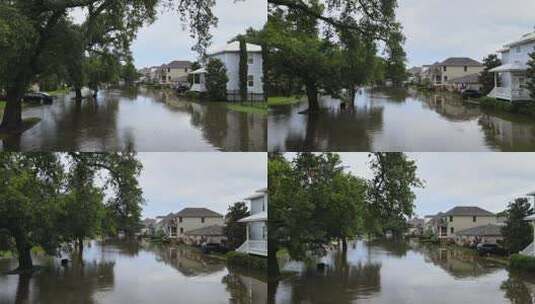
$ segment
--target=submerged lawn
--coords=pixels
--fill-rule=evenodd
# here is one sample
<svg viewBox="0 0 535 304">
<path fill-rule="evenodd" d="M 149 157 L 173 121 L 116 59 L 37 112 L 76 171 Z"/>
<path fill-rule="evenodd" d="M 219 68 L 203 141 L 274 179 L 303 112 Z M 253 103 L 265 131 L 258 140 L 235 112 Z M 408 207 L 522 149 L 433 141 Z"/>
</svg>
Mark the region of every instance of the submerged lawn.
<svg viewBox="0 0 535 304">
<path fill-rule="evenodd" d="M 233 111 L 234 111 L 257 114 L 263 115 L 267 115 L 268 113 L 268 107 L 267 103 L 263 102 L 252 102 L 250 103 L 229 103 L 227 104 L 227 108 Z"/>
<path fill-rule="evenodd" d="M 270 106 L 274 106 L 289 105 L 299 103 L 304 99 L 298 96 L 274 96 L 272 97 L 268 97 L 268 105 Z"/>
<path fill-rule="evenodd" d="M 64 95 L 69 93 L 70 91 L 70 89 L 68 88 L 61 88 L 63 89 L 59 89 L 52 91 L 48 91 L 44 92 L 52 96 Z"/>
</svg>

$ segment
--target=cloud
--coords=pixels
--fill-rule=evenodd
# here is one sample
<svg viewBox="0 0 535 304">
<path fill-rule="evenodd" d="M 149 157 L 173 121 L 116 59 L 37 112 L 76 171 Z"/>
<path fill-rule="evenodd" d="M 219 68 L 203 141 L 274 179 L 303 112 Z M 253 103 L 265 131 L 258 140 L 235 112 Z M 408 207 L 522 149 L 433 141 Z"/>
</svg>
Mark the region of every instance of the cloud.
<svg viewBox="0 0 535 304">
<path fill-rule="evenodd" d="M 138 153 L 144 167 L 140 180 L 146 202 L 143 212 L 143 217 L 152 217 L 178 211 L 185 207 L 205 207 L 224 214 L 230 204 L 241 200 L 259 189 L 267 187 L 267 153 Z"/>
<path fill-rule="evenodd" d="M 534 25 L 535 1 L 517 0 L 469 0 L 451 0 L 447 1 L 439 0 L 399 0 L 398 17 L 404 28 L 404 32 L 407 38 L 406 47 L 410 65 L 421 65 L 443 60 L 449 57 L 470 57 L 479 60 L 498 49 L 505 44 L 517 39 L 522 35 L 532 30 Z"/>
</svg>

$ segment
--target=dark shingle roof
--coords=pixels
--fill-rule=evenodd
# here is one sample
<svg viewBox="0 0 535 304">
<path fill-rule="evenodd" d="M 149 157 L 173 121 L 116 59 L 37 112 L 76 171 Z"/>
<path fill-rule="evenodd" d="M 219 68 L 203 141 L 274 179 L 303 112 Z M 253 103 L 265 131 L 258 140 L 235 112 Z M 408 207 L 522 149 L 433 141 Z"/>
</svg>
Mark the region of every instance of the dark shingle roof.
<svg viewBox="0 0 535 304">
<path fill-rule="evenodd" d="M 502 234 L 501 232 L 502 226 L 498 225 L 490 224 L 486 224 L 488 225 L 479 226 L 463 230 L 456 233 L 456 235 L 473 236 L 501 236 Z"/>
<path fill-rule="evenodd" d="M 223 215 L 213 211 L 206 208 L 184 208 L 179 212 L 173 215 L 176 217 L 223 217 Z"/>
<path fill-rule="evenodd" d="M 189 231 L 186 231 L 184 234 L 192 236 L 220 236 L 224 235 L 223 230 L 223 226 L 219 225 L 211 225 L 213 226 L 209 226 Z"/>
<path fill-rule="evenodd" d="M 492 213 L 479 207 L 471 206 L 457 206 L 444 213 L 444 216 L 494 216 L 496 215 Z"/>
<path fill-rule="evenodd" d="M 447 59 L 440 63 L 440 65 L 445 66 L 470 66 L 481 67 L 484 65 L 483 64 L 473 59 L 466 57 L 452 57 Z"/>
<path fill-rule="evenodd" d="M 192 64 L 190 61 L 181 61 L 175 60 L 177 61 L 173 61 L 166 65 L 167 68 L 174 68 L 176 69 L 187 68 L 185 67 L 190 68 Z"/>
<path fill-rule="evenodd" d="M 474 73 L 476 74 L 472 74 L 457 78 L 451 79 L 448 81 L 451 83 L 456 83 L 475 84 L 479 84 L 480 82 L 480 73 Z"/>
</svg>

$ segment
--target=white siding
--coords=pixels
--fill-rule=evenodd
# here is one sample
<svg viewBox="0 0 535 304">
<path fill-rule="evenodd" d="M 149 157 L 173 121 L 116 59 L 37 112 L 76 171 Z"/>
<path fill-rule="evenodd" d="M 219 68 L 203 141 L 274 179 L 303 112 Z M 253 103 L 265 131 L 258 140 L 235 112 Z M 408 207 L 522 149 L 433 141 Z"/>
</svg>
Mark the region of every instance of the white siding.
<svg viewBox="0 0 535 304">
<path fill-rule="evenodd" d="M 225 66 L 227 70 L 227 75 L 229 79 L 227 86 L 227 91 L 239 91 L 239 68 L 240 54 L 237 52 L 226 52 L 217 54 L 211 56 L 212 58 L 216 58 L 222 61 Z M 248 75 L 252 75 L 254 79 L 254 87 L 248 87 L 248 93 L 263 94 L 263 72 L 262 67 L 263 63 L 262 54 L 257 52 L 253 53 L 248 53 L 248 57 L 249 56 L 253 58 L 253 63 L 248 65 Z"/>
</svg>

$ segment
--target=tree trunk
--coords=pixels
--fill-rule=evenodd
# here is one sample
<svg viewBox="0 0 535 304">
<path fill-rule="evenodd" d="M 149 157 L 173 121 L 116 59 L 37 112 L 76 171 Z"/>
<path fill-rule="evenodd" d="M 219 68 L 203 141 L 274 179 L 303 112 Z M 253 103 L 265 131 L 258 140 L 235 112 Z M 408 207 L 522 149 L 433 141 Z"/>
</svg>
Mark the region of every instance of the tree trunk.
<svg viewBox="0 0 535 304">
<path fill-rule="evenodd" d="M 0 129 L 7 131 L 13 131 L 20 130 L 22 126 L 21 107 L 21 100 L 24 94 L 24 86 L 21 85 L 7 90 L 7 101 L 1 125 L 0 124 Z"/>
<path fill-rule="evenodd" d="M 78 238 L 78 250 L 80 263 L 83 267 L 84 264 L 83 259 L 83 249 L 84 251 L 83 237 L 79 237 L 81 238 Z"/>
<path fill-rule="evenodd" d="M 277 254 L 278 248 L 275 246 L 269 246 L 268 257 L 268 274 L 271 279 L 276 280 L 277 280 L 280 274 L 280 271 L 276 254 Z"/>
<path fill-rule="evenodd" d="M 355 101 L 356 93 L 355 86 L 351 86 L 350 90 L 349 88 L 350 94 L 350 106 L 353 107 L 355 106 Z"/>
<path fill-rule="evenodd" d="M 317 112 L 319 111 L 318 90 L 316 85 L 311 83 L 306 85 L 306 90 L 309 106 L 308 112 Z"/>
<path fill-rule="evenodd" d="M 15 304 L 24 304 L 29 303 L 30 283 L 32 276 L 31 272 L 28 274 L 21 274 L 19 277 L 19 281 L 17 287 L 16 295 L 15 300 Z"/>
<path fill-rule="evenodd" d="M 347 240 L 344 236 L 342 239 L 342 249 L 344 253 L 346 253 L 348 248 L 347 244 Z"/>
<path fill-rule="evenodd" d="M 268 304 L 275 304 L 276 302 L 276 296 L 279 283 L 278 277 L 277 279 L 273 280 L 268 280 Z"/>
<path fill-rule="evenodd" d="M 33 269 L 33 263 L 31 255 L 31 250 L 32 246 L 28 241 L 24 233 L 18 233 L 18 235 L 15 235 L 15 243 L 18 255 L 18 260 L 19 264 L 18 271 L 27 271 Z"/>
<path fill-rule="evenodd" d="M 77 101 L 82 100 L 83 96 L 82 95 L 82 89 L 79 87 L 75 87 L 75 98 Z"/>
</svg>

